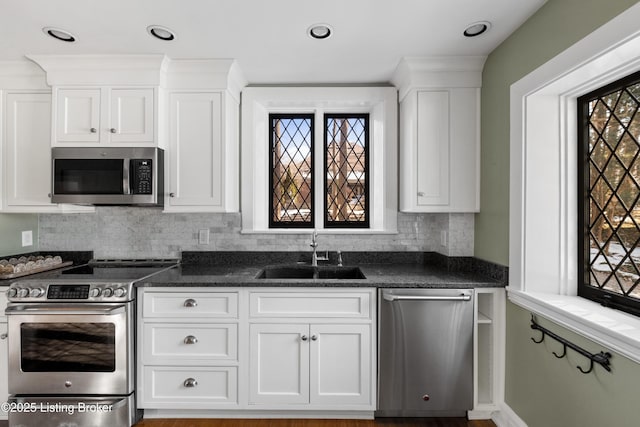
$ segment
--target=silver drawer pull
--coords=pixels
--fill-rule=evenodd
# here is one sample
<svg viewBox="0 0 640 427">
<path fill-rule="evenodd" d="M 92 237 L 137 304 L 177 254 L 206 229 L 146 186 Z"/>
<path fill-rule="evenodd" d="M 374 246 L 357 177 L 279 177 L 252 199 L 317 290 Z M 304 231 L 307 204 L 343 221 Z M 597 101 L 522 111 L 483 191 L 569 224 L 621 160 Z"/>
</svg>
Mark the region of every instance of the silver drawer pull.
<svg viewBox="0 0 640 427">
<path fill-rule="evenodd" d="M 188 308 L 192 308 L 197 306 L 197 301 L 193 299 L 189 299 L 185 300 L 183 305 Z"/>
<path fill-rule="evenodd" d="M 197 381 L 193 378 L 188 378 L 183 382 L 184 387 L 191 388 L 195 387 L 198 385 Z"/>
<path fill-rule="evenodd" d="M 184 338 L 184 343 L 187 344 L 195 344 L 199 341 L 198 340 L 195 336 L 191 335 L 188 336 Z"/>
</svg>

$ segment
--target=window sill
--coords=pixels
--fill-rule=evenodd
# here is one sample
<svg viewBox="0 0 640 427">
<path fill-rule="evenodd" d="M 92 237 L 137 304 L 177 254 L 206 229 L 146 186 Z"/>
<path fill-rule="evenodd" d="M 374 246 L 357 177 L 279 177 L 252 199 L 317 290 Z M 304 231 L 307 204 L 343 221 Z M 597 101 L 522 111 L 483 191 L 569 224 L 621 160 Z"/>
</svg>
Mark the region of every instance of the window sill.
<svg viewBox="0 0 640 427">
<path fill-rule="evenodd" d="M 364 229 L 315 229 L 319 235 L 391 235 L 398 234 L 397 230 Z M 308 228 L 303 229 L 284 228 L 280 229 L 242 229 L 240 234 L 283 234 L 310 235 L 315 230 Z"/>
<path fill-rule="evenodd" d="M 564 327 L 612 350 L 640 364 L 640 318 L 620 311 L 604 307 L 592 301 L 576 296 L 567 296 L 536 292 L 523 292 L 507 286 L 508 297 L 510 301 L 517 305 L 546 318 Z"/>
</svg>

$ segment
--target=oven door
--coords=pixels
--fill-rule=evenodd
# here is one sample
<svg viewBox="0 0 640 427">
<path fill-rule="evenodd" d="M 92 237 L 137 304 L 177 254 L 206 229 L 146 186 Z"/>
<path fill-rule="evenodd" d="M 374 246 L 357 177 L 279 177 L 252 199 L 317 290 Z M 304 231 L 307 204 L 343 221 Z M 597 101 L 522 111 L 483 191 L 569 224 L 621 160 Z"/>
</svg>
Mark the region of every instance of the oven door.
<svg viewBox="0 0 640 427">
<path fill-rule="evenodd" d="M 133 302 L 122 304 L 49 304 L 45 303 L 31 304 L 9 304 L 6 311 L 8 321 L 9 393 L 15 395 L 56 394 L 79 395 L 83 394 L 122 395 L 133 393 L 134 388 L 133 367 L 134 363 L 133 344 Z"/>
</svg>

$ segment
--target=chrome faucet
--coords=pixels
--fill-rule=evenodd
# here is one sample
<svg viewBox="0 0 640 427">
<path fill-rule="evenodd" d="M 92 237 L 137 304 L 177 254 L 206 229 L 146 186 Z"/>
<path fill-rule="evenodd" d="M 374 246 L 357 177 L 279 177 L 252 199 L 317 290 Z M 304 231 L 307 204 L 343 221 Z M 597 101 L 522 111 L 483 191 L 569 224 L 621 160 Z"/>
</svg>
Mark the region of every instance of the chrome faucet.
<svg viewBox="0 0 640 427">
<path fill-rule="evenodd" d="M 328 251 L 325 252 L 325 256 L 320 258 L 317 254 L 317 245 L 318 247 L 317 238 L 317 232 L 318 231 L 314 230 L 312 236 L 312 241 L 310 245 L 313 249 L 311 265 L 315 267 L 318 266 L 318 261 L 328 261 L 329 259 L 328 255 Z"/>
</svg>

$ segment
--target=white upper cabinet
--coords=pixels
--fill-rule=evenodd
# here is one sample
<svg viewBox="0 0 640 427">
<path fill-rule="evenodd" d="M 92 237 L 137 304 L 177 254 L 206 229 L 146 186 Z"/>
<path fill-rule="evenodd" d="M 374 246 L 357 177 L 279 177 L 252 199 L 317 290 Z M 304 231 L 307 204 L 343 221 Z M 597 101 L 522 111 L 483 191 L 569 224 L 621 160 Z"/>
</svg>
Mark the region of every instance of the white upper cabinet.
<svg viewBox="0 0 640 427">
<path fill-rule="evenodd" d="M 58 88 L 54 94 L 57 98 L 55 112 L 54 145 L 71 145 L 68 143 L 77 143 L 82 145 L 105 144 L 123 145 L 129 143 L 136 145 L 154 145 L 154 113 L 155 109 L 153 88 L 132 89 L 103 87 L 88 89 L 66 88 Z"/>
<path fill-rule="evenodd" d="M 239 212 L 239 93 L 243 82 L 233 61 L 215 60 L 173 60 L 168 68 L 166 96 L 168 105 L 165 123 L 168 142 L 166 185 L 168 196 L 165 202 L 165 210 L 176 212 Z"/>
<path fill-rule="evenodd" d="M 480 172 L 480 97 L 481 75 L 485 57 L 463 57 L 459 58 L 420 58 L 404 59 L 396 71 L 394 82 L 400 91 L 400 210 L 406 212 L 479 212 Z"/>
<path fill-rule="evenodd" d="M 3 212 L 64 212 L 93 210 L 87 207 L 51 204 L 50 199 L 52 174 L 51 167 L 51 136 L 50 132 L 51 110 L 51 93 L 7 91 L 5 95 L 3 122 L 4 135 L 0 159 L 4 158 L 5 163 L 2 169 L 4 188 L 1 204 Z"/>
<path fill-rule="evenodd" d="M 157 130 L 159 105 L 158 93 L 163 79 L 163 75 L 168 59 L 163 55 L 40 55 L 28 57 L 45 71 L 47 83 L 52 87 L 53 95 L 52 146 L 163 146 Z"/>
</svg>

